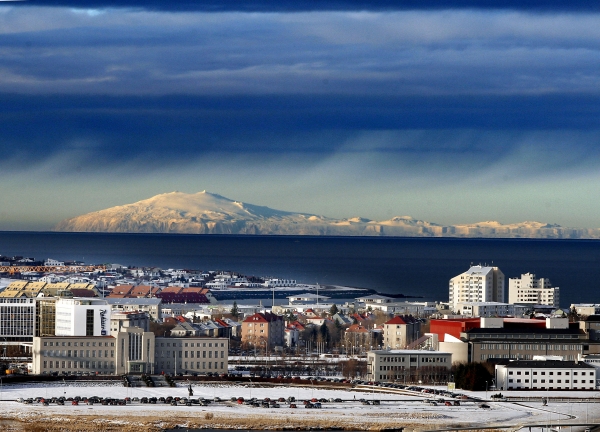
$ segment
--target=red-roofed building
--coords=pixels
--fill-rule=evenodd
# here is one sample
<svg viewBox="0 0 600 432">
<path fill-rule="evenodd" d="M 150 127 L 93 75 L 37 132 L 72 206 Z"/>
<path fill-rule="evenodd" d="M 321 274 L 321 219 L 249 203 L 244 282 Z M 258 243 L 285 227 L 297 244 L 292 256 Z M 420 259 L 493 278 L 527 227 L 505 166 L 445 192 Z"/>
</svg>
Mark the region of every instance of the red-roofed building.
<svg viewBox="0 0 600 432">
<path fill-rule="evenodd" d="M 392 349 L 404 349 L 413 342 L 419 338 L 421 330 L 420 325 L 420 321 L 411 316 L 395 316 L 395 317 L 383 324 L 383 343 L 385 348 Z"/>
<path fill-rule="evenodd" d="M 291 322 L 289 323 L 287 327 L 290 328 L 292 327 L 298 329 L 300 332 L 305 330 L 305 325 L 296 320 L 297 321 Z"/>
<path fill-rule="evenodd" d="M 283 317 L 269 312 L 264 313 L 256 313 L 246 318 L 242 323 L 242 343 L 258 348 L 263 346 L 267 349 L 272 349 L 277 346 L 284 346 L 284 322 Z"/>
<path fill-rule="evenodd" d="M 134 286 L 132 285 L 117 285 L 112 289 L 110 294 L 106 297 L 111 298 L 124 298 L 133 290 Z"/>
<path fill-rule="evenodd" d="M 88 289 L 74 288 L 70 290 L 74 298 L 75 297 L 98 297 L 96 292 L 94 290 Z"/>
<path fill-rule="evenodd" d="M 184 288 L 177 286 L 170 286 L 165 288 L 156 295 L 157 298 L 161 298 L 163 303 L 211 303 L 207 297 L 203 292 L 204 290 L 196 287 Z"/>
<path fill-rule="evenodd" d="M 156 295 L 159 291 L 159 287 L 155 287 L 140 285 L 133 288 L 127 296 L 129 298 L 145 298 L 156 297 Z"/>
<path fill-rule="evenodd" d="M 369 329 L 360 324 L 353 324 L 347 328 L 344 333 L 344 342 L 348 353 L 357 353 L 365 352 L 371 349 L 373 344 L 373 338 Z"/>
<path fill-rule="evenodd" d="M 448 334 L 456 338 L 460 338 L 460 333 L 476 328 L 480 328 L 480 318 L 460 318 L 456 319 L 434 319 L 430 320 L 430 333 L 437 334 L 439 342 L 443 342 L 445 334 Z"/>
</svg>

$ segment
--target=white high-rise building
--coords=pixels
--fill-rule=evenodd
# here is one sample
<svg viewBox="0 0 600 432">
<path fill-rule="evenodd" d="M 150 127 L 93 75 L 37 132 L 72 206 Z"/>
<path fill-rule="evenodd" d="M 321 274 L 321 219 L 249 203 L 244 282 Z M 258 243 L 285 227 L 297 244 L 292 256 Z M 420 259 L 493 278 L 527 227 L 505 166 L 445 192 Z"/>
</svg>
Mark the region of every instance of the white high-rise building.
<svg viewBox="0 0 600 432">
<path fill-rule="evenodd" d="M 527 273 L 522 274 L 520 278 L 510 278 L 508 291 L 509 303 L 514 304 L 549 305 L 555 307 L 559 307 L 560 296 L 559 298 L 560 288 L 552 286 L 548 278 L 536 278 L 535 274 Z"/>
<path fill-rule="evenodd" d="M 478 265 L 476 266 L 471 266 L 469 270 L 451 279 L 449 285 L 449 303 L 452 310 L 456 311 L 458 307 L 458 303 L 475 302 L 504 302 L 504 274 L 496 267 Z"/>
</svg>

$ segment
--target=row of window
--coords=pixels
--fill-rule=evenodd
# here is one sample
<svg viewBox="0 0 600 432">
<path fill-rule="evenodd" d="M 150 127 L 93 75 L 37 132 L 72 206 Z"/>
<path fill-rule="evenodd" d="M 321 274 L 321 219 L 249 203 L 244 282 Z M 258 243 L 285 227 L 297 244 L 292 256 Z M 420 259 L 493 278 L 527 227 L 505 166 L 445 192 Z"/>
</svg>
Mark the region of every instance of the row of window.
<svg viewBox="0 0 600 432">
<path fill-rule="evenodd" d="M 491 334 L 493 333 L 487 334 L 482 333 L 474 335 L 478 340 L 487 339 L 579 339 L 580 336 L 577 334 L 557 334 L 525 333 L 513 334 L 507 333 Z"/>
<path fill-rule="evenodd" d="M 562 350 L 566 351 L 570 350 L 573 351 L 581 349 L 581 345 L 571 344 L 490 344 L 492 343 L 484 344 L 486 343 L 480 345 L 482 351 L 485 350 L 509 350 L 507 349 L 516 350 L 531 350 L 535 351 L 539 350 L 543 351 L 546 350 Z"/>
<path fill-rule="evenodd" d="M 47 357 L 66 357 L 70 358 L 85 357 L 98 357 L 100 358 L 105 357 L 109 357 L 109 350 L 46 350 L 42 350 L 40 355 Z M 110 350 L 110 357 L 114 357 L 114 350 Z"/>
<path fill-rule="evenodd" d="M 209 370 L 213 369 L 213 362 L 189 362 L 189 367 L 187 362 L 178 362 L 178 368 L 180 369 L 205 370 Z M 170 361 L 161 361 L 157 363 L 157 367 L 161 369 L 170 369 L 171 365 Z M 225 369 L 224 362 L 220 362 L 220 368 L 218 362 L 214 362 L 214 369 Z"/>
<path fill-rule="evenodd" d="M 492 358 L 507 358 L 526 360 L 531 360 L 534 356 L 531 354 L 521 354 L 513 353 L 511 354 L 481 354 L 480 357 L 482 361 Z M 575 361 L 575 355 L 571 354 L 565 355 L 563 353 L 564 360 Z"/>
<path fill-rule="evenodd" d="M 161 350 L 156 352 L 157 357 L 165 357 L 194 358 L 194 351 L 179 351 L 177 354 L 177 351 Z M 213 358 L 213 351 L 196 351 L 196 358 Z M 224 358 L 225 354 L 225 351 L 214 351 L 214 358 L 219 358 L 219 352 L 220 354 L 220 358 Z"/>
<path fill-rule="evenodd" d="M 94 346 L 92 347 L 98 346 L 102 347 L 103 346 L 107 347 L 109 346 L 114 347 L 114 342 L 97 342 L 73 342 L 73 347 L 74 346 L 81 346 L 81 347 L 85 346 L 89 347 L 90 346 Z M 62 341 L 63 342 L 44 341 L 42 346 L 71 346 L 72 342 L 68 342 Z"/>
<path fill-rule="evenodd" d="M 573 371 L 573 375 L 577 376 L 579 373 L 583 376 L 587 375 L 592 376 L 593 376 L 593 372 L 577 371 Z M 508 375 L 522 375 L 522 371 L 509 371 Z M 570 371 L 564 371 L 564 375 L 568 376 L 570 375 Z M 539 375 L 546 375 L 546 371 L 540 371 Z M 548 375 L 554 375 L 554 371 L 548 371 Z M 556 371 L 556 375 L 562 375 L 562 371 Z M 525 375 L 529 375 L 529 371 L 523 371 L 524 376 Z M 534 371 L 533 370 L 532 375 L 538 375 L 538 371 Z"/>
<path fill-rule="evenodd" d="M 114 370 L 114 361 L 49 361 L 43 361 L 43 369 L 91 369 L 110 369 Z"/>
<path fill-rule="evenodd" d="M 594 384 L 595 380 L 588 380 L 587 382 L 590 384 Z M 533 378 L 532 383 L 538 383 L 538 379 L 534 379 Z M 541 378 L 540 383 L 546 383 L 546 379 L 542 379 Z M 554 379 L 550 379 L 549 378 L 548 383 L 554 383 Z M 516 379 L 516 383 L 520 383 L 523 381 L 520 379 Z M 564 380 L 565 385 L 570 383 L 570 381 L 568 380 Z M 525 379 L 524 382 L 525 384 L 529 383 L 529 379 Z M 556 381 L 557 384 L 561 384 L 561 379 L 557 380 Z M 577 384 L 579 380 L 573 380 L 573 384 Z M 585 384 L 587 380 L 581 380 L 581 384 Z M 513 383 L 514 381 L 513 379 L 509 379 L 509 383 Z"/>
<path fill-rule="evenodd" d="M 187 342 L 183 343 L 180 341 L 176 342 L 161 342 L 160 347 L 167 347 L 182 347 L 182 343 L 184 347 L 191 347 L 207 347 L 212 348 L 214 344 L 215 348 L 219 347 L 224 348 L 226 343 L 220 341 L 220 345 L 218 342 L 201 342 L 203 343 L 197 342 L 198 343 L 193 342 L 189 343 Z"/>
</svg>

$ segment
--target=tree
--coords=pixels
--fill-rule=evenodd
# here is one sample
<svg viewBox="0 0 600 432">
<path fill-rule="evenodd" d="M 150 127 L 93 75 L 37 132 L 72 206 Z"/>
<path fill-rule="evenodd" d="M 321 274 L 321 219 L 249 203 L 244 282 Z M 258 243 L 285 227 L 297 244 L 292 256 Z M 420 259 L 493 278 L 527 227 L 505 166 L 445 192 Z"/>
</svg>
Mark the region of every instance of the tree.
<svg viewBox="0 0 600 432">
<path fill-rule="evenodd" d="M 285 321 L 292 322 L 296 320 L 296 317 L 292 311 L 288 309 L 289 310 L 286 310 L 283 316 Z"/>
<path fill-rule="evenodd" d="M 569 322 L 576 322 L 580 321 L 580 317 L 576 310 L 575 306 L 572 306 L 570 310 L 569 309 L 568 318 Z"/>
<path fill-rule="evenodd" d="M 233 306 L 230 312 L 231 314 L 235 319 L 236 321 L 239 317 L 239 309 L 236 301 L 234 301 Z"/>
<path fill-rule="evenodd" d="M 154 333 L 156 337 L 170 336 L 170 332 L 175 326 L 175 324 L 164 323 L 160 323 L 155 321 L 151 321 L 150 324 L 150 328 L 149 326 L 150 331 Z"/>
<path fill-rule="evenodd" d="M 318 339 L 322 342 L 327 346 L 329 345 L 329 330 L 325 322 L 320 326 L 318 334 Z"/>
<path fill-rule="evenodd" d="M 493 375 L 490 371 L 490 364 L 478 362 L 472 363 L 458 363 L 452 367 L 456 385 L 456 387 L 464 390 L 477 391 L 481 391 L 486 389 L 486 382 L 491 383 L 492 381 Z"/>
<path fill-rule="evenodd" d="M 330 315 L 333 316 L 339 312 L 339 310 L 336 304 L 334 303 L 331 307 L 329 311 Z"/>
</svg>

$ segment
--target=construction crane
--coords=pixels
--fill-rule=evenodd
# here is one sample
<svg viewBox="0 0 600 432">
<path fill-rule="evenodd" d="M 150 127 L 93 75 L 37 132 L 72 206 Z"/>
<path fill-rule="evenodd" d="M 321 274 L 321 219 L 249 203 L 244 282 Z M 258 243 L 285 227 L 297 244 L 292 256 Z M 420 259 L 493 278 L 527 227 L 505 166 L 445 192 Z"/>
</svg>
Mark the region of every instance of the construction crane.
<svg viewBox="0 0 600 432">
<path fill-rule="evenodd" d="M 0 273 L 7 273 L 12 274 L 29 272 L 48 273 L 68 273 L 91 272 L 99 270 L 103 271 L 107 269 L 105 265 L 70 265 L 68 266 L 0 266 Z"/>
</svg>

